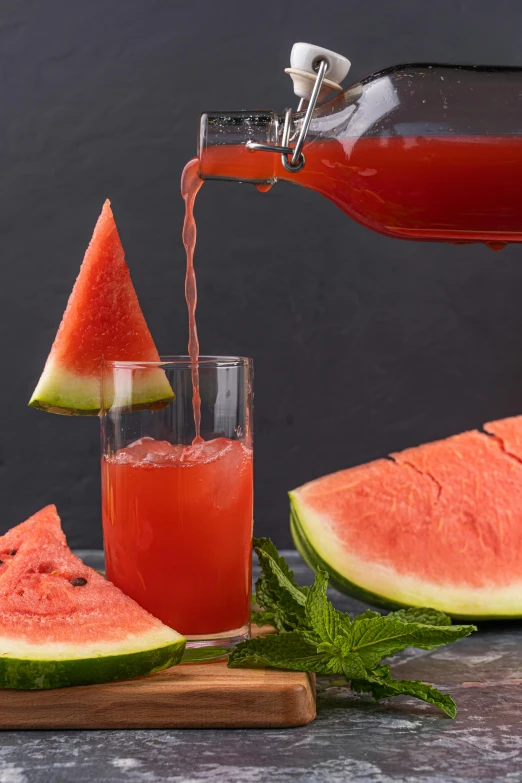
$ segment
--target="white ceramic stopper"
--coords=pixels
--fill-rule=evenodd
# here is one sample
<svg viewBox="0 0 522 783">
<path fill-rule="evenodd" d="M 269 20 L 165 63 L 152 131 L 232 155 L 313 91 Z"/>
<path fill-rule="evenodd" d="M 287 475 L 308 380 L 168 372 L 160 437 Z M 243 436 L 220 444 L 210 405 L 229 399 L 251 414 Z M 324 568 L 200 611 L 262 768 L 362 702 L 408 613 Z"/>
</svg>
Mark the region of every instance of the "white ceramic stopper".
<svg viewBox="0 0 522 783">
<path fill-rule="evenodd" d="M 332 51 L 312 44 L 300 42 L 293 45 L 290 60 L 290 68 L 284 69 L 291 77 L 294 83 L 294 92 L 299 98 L 309 99 L 317 76 L 316 66 L 319 60 L 326 60 L 328 65 L 320 95 L 320 99 L 333 91 L 342 91 L 340 84 L 348 73 L 352 63 L 346 58 Z"/>
</svg>

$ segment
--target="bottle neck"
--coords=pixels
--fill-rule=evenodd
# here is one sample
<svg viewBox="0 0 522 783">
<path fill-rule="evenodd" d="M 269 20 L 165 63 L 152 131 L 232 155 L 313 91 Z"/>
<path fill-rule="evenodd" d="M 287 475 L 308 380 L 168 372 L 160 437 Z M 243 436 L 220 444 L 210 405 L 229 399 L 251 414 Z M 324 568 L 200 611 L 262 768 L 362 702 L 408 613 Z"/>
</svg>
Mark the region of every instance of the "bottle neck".
<svg viewBox="0 0 522 783">
<path fill-rule="evenodd" d="M 248 141 L 269 144 L 280 144 L 281 127 L 281 118 L 272 111 L 236 111 L 232 112 L 207 112 L 202 114 L 200 122 L 198 152 L 200 177 L 204 179 L 221 179 L 257 183 L 273 183 L 276 178 L 276 168 L 279 156 L 277 152 L 251 151 L 247 145 Z"/>
</svg>

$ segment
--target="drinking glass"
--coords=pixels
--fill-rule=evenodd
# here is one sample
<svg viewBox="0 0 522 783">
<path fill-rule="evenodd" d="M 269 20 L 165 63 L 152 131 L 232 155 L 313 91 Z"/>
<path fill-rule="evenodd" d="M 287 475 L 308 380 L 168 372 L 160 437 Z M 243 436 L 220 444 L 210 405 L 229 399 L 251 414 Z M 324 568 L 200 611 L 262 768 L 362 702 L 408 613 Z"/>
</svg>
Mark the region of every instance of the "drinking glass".
<svg viewBox="0 0 522 783">
<path fill-rule="evenodd" d="M 186 356 L 172 356 L 153 362 L 105 361 L 102 366 L 102 514 L 107 578 L 159 619 L 188 638 L 188 647 L 209 646 L 230 647 L 249 636 L 253 510 L 253 434 L 252 430 L 253 368 L 251 359 L 239 357 L 201 357 L 194 365 Z M 200 438 L 196 433 L 193 396 L 198 387 L 201 400 Z M 166 388 L 171 399 L 147 402 L 147 389 Z"/>
</svg>

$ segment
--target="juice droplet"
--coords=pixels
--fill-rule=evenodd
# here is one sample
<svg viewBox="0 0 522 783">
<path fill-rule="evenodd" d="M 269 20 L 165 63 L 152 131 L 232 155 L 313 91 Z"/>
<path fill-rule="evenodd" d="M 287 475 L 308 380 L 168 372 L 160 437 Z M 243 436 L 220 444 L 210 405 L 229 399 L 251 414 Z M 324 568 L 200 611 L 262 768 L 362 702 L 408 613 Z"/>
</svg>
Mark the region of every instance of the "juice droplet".
<svg viewBox="0 0 522 783">
<path fill-rule="evenodd" d="M 507 244 L 506 242 L 486 242 L 485 245 L 495 252 L 497 252 L 505 248 Z"/>
<path fill-rule="evenodd" d="M 258 191 L 262 193 L 268 192 L 271 188 L 272 187 L 272 183 L 258 183 L 254 185 Z"/>
</svg>

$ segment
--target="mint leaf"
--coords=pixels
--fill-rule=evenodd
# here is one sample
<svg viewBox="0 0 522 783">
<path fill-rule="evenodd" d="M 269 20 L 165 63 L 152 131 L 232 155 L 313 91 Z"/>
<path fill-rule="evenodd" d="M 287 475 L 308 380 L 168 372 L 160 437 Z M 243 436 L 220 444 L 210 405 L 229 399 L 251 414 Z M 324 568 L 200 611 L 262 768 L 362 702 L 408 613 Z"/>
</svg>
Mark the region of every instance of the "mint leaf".
<svg viewBox="0 0 522 783">
<path fill-rule="evenodd" d="M 432 625 L 447 626 L 451 625 L 451 618 L 444 613 L 434 609 L 423 607 L 418 608 L 407 608 L 392 612 L 387 615 L 388 618 L 392 617 L 407 622 L 412 622 L 421 624 Z"/>
<path fill-rule="evenodd" d="M 256 597 L 257 603 L 271 614 L 270 622 L 280 631 L 289 631 L 307 625 L 305 607 L 308 589 L 298 587 L 295 583 L 293 572 L 289 568 L 287 563 L 278 553 L 270 539 L 262 538 L 253 540 L 262 571 L 261 576 L 256 583 Z"/>
<path fill-rule="evenodd" d="M 265 537 L 253 538 L 253 546 L 259 556 L 259 550 L 270 557 L 276 562 L 280 569 L 290 582 L 295 586 L 295 582 L 294 575 L 285 559 L 278 552 L 271 539 Z M 264 571 L 263 564 L 260 560 L 261 569 Z"/>
<path fill-rule="evenodd" d="M 385 616 L 389 618 L 400 619 L 406 622 L 414 622 L 429 625 L 451 625 L 451 618 L 443 612 L 427 607 L 410 607 L 390 612 L 385 615 L 369 609 L 354 618 L 354 623 L 364 619 L 368 619 Z"/>
<path fill-rule="evenodd" d="M 324 660 L 321 670 L 315 673 L 322 675 L 331 676 L 343 675 L 349 681 L 356 678 L 365 678 L 367 675 L 367 671 L 360 657 L 355 653 L 349 653 L 345 655 L 340 655 L 338 649 L 335 655 Z"/>
<path fill-rule="evenodd" d="M 342 672 L 347 680 L 350 681 L 360 678 L 365 678 L 367 674 L 366 668 L 360 656 L 356 653 L 348 653 L 342 657 Z"/>
<path fill-rule="evenodd" d="M 368 609 L 362 613 L 353 618 L 353 623 L 358 622 L 364 619 L 378 618 L 383 616 L 381 613 Z"/>
<path fill-rule="evenodd" d="M 319 637 L 321 641 L 333 644 L 339 632 L 339 613 L 333 607 L 327 598 L 328 574 L 319 568 L 315 581 L 308 594 L 305 607 L 306 614 L 309 624 L 313 630 Z"/>
<path fill-rule="evenodd" d="M 266 625 L 270 625 L 276 627 L 277 618 L 276 613 L 264 610 L 258 611 L 251 610 L 251 622 L 259 627 Z"/>
<path fill-rule="evenodd" d="M 387 616 L 383 616 L 376 618 L 365 619 L 353 623 L 352 630 L 351 649 L 359 654 L 367 668 L 371 668 L 383 658 L 390 656 L 408 647 L 413 647 L 430 650 L 457 640 L 469 635 L 472 631 L 476 630 L 475 626 L 430 626 L 417 623 L 410 623 Z"/>
<path fill-rule="evenodd" d="M 434 687 L 418 681 L 385 679 L 372 675 L 362 679 L 352 679 L 350 684 L 353 691 L 370 693 L 377 702 L 383 698 L 392 696 L 405 695 L 414 697 L 436 706 L 451 718 L 455 717 L 457 712 L 455 703 L 449 694 L 443 694 Z"/>
<path fill-rule="evenodd" d="M 269 667 L 288 670 L 309 671 L 324 675 L 337 675 L 342 674 L 350 678 L 365 677 L 367 672 L 359 656 L 355 653 L 341 654 L 339 649 L 333 657 L 328 651 L 319 650 L 318 639 L 308 632 L 292 631 L 286 633 L 274 634 L 245 641 L 237 645 L 229 657 L 228 665 L 232 668 L 246 668 Z"/>
<path fill-rule="evenodd" d="M 317 644 L 312 643 L 308 635 L 299 631 L 292 631 L 287 633 L 274 634 L 245 641 L 238 644 L 229 657 L 228 666 L 234 668 L 273 667 L 283 669 L 302 671 L 323 671 L 329 656 L 317 652 Z"/>
</svg>

